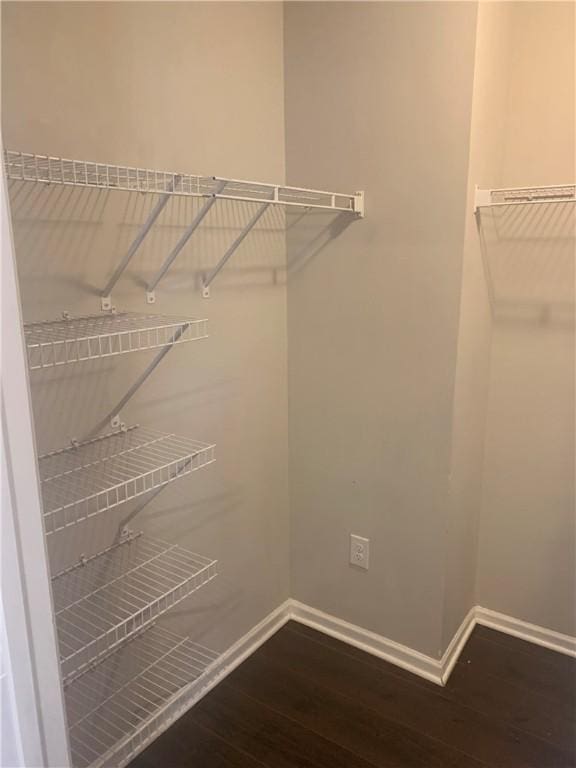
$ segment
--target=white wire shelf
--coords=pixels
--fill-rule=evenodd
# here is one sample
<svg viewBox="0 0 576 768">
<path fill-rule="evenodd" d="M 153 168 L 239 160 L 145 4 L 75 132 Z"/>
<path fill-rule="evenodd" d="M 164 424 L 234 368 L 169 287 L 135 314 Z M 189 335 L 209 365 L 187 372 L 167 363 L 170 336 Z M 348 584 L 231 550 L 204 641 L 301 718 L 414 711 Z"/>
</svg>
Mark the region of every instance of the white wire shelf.
<svg viewBox="0 0 576 768">
<path fill-rule="evenodd" d="M 130 758 L 154 738 L 158 732 L 178 716 L 183 695 L 202 684 L 202 676 L 217 658 L 217 653 L 157 626 L 152 626 L 132 641 L 126 644 L 96 667 L 78 678 L 65 688 L 65 696 L 73 766 L 79 768 L 126 765 Z"/>
<path fill-rule="evenodd" d="M 215 461 L 215 446 L 138 426 L 133 426 L 41 456 L 39 462 L 44 508 L 45 531 L 47 535 L 113 508 L 120 504 L 160 487 Z"/>
<path fill-rule="evenodd" d="M 5 166 L 8 179 L 95 188 L 113 189 L 196 197 L 211 197 L 252 202 L 268 202 L 273 205 L 296 206 L 347 212 L 363 215 L 363 193 L 350 194 L 233 179 L 226 179 L 214 176 L 200 176 L 69 159 L 5 150 Z"/>
<path fill-rule="evenodd" d="M 527 187 L 492 189 L 481 189 L 477 187 L 475 193 L 475 212 L 481 208 L 517 205 L 576 202 L 576 186 L 575 184 L 535 187 Z"/>
<path fill-rule="evenodd" d="M 198 555 L 178 546 L 138 534 L 130 535 L 98 555 L 54 577 L 52 581 L 53 595 L 63 677 L 65 681 L 76 675 L 157 617 L 216 577 L 216 561 Z"/>
<path fill-rule="evenodd" d="M 157 348 L 207 338 L 207 320 L 181 317 L 123 312 L 71 317 L 55 320 L 23 324 L 30 370 L 34 370 Z"/>
</svg>

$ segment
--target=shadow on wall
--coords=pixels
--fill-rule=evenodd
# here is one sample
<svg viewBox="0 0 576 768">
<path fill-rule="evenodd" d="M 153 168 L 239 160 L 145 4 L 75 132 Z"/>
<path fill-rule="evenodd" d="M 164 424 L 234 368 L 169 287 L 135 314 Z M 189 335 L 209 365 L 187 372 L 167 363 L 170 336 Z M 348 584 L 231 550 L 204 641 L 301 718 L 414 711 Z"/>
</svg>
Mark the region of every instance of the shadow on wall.
<svg viewBox="0 0 576 768">
<path fill-rule="evenodd" d="M 575 257 L 576 209 L 573 203 L 539 205 L 518 205 L 484 210 L 477 216 L 477 221 L 494 322 L 498 324 L 512 324 L 573 329 L 575 314 Z"/>
<path fill-rule="evenodd" d="M 356 218 L 346 213 L 335 214 L 324 212 L 320 212 L 312 215 L 306 213 L 294 214 L 288 214 L 286 231 L 290 238 L 287 250 L 287 269 L 289 273 L 295 273 L 305 268 L 307 264 L 335 239 L 339 237 Z"/>
</svg>

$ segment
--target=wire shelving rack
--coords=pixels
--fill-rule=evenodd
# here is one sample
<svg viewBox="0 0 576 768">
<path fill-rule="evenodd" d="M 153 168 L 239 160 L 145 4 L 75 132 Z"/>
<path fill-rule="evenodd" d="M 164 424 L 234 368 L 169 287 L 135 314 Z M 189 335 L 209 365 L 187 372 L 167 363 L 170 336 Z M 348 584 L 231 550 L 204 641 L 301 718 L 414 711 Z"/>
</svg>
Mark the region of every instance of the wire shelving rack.
<svg viewBox="0 0 576 768">
<path fill-rule="evenodd" d="M 240 245 L 271 206 L 301 209 L 306 213 L 312 209 L 337 214 L 351 214 L 358 218 L 364 217 L 364 192 L 345 193 L 213 176 L 203 176 L 99 163 L 5 150 L 4 160 L 7 178 L 13 181 L 31 182 L 99 189 L 116 189 L 130 192 L 153 193 L 159 197 L 100 294 L 101 309 L 108 312 L 112 307 L 112 292 L 130 262 L 146 238 L 171 197 L 180 196 L 203 198 L 200 208 L 146 287 L 146 302 L 152 305 L 156 300 L 156 289 L 184 247 L 218 200 L 230 200 L 258 204 L 259 208 L 208 275 L 203 276 L 202 295 L 207 299 L 210 295 L 210 285 Z"/>
<path fill-rule="evenodd" d="M 172 316 L 123 312 L 71 317 L 67 316 L 61 319 L 23 324 L 30 370 L 34 370 L 94 359 L 114 356 L 139 351 L 171 346 L 208 337 L 207 320 Z"/>
<path fill-rule="evenodd" d="M 193 553 L 179 546 L 137 534 L 130 535 L 101 553 L 55 576 L 52 584 L 63 677 L 66 682 L 169 609 L 216 577 L 216 561 Z"/>
<path fill-rule="evenodd" d="M 66 709 L 69 723 L 73 768 L 99 768 L 124 765 L 181 712 L 182 697 L 202 680 L 202 676 L 217 658 L 217 653 L 156 625 L 152 625 L 97 666 L 74 680 L 65 690 Z"/>
<path fill-rule="evenodd" d="M 517 205 L 546 204 L 553 203 L 568 203 L 576 201 L 576 185 L 572 184 L 535 187 L 526 187 L 491 189 L 483 189 L 476 187 L 474 212 L 484 208 Z"/>
<path fill-rule="evenodd" d="M 157 196 L 146 217 L 100 293 L 101 314 L 24 324 L 29 368 L 35 370 L 152 349 L 161 350 L 93 433 L 98 433 L 111 420 L 115 430 L 39 457 L 46 536 L 105 512 L 214 462 L 216 446 L 138 426 L 116 429 L 120 411 L 174 345 L 207 337 L 206 319 L 114 312 L 112 292 L 168 203 L 174 196 L 199 198 L 192 219 L 146 286 L 146 302 L 156 302 L 155 290 L 219 199 L 253 204 L 249 220 L 202 282 L 202 296 L 209 297 L 211 283 L 272 205 L 299 212 L 298 220 L 310 211 L 364 217 L 364 192 L 344 193 L 251 181 L 114 165 L 5 150 L 4 169 L 11 182 L 147 193 Z M 205 672 L 213 666 L 218 654 L 155 625 L 157 617 L 216 577 L 216 561 L 144 535 L 124 532 L 119 540 L 53 577 L 52 588 L 74 768 L 122 767 L 187 707 L 206 686 Z"/>
<path fill-rule="evenodd" d="M 197 197 L 210 197 L 251 202 L 268 202 L 274 205 L 307 207 L 362 214 L 362 193 L 351 194 L 250 181 L 163 171 L 69 159 L 9 150 L 5 150 L 5 166 L 8 179 L 75 186 Z"/>
<path fill-rule="evenodd" d="M 44 510 L 45 531 L 48 535 L 108 510 L 210 464 L 215 460 L 216 446 L 135 425 L 40 456 L 39 462 Z"/>
</svg>

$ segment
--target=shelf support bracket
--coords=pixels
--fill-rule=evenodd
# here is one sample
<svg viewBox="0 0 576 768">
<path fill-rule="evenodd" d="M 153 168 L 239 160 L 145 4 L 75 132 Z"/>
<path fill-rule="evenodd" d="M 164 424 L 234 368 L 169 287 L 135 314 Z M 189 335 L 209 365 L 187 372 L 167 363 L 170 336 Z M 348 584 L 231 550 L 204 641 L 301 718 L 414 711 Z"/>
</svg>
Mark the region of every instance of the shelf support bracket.
<svg viewBox="0 0 576 768">
<path fill-rule="evenodd" d="M 217 189 L 202 207 L 191 223 L 187 228 L 154 277 L 148 285 L 146 289 L 146 297 L 147 303 L 155 303 L 155 290 L 158 284 L 167 272 L 176 258 L 212 207 L 217 199 L 217 195 L 221 193 L 226 184 L 226 181 L 221 181 Z"/>
<path fill-rule="evenodd" d="M 116 405 L 88 434 L 85 439 L 90 439 L 96 436 L 109 424 L 115 425 L 121 428 L 121 423 L 119 417 L 120 412 L 129 401 L 136 393 L 173 347 L 190 325 L 189 323 L 185 323 L 174 332 L 170 339 L 133 383 Z"/>
<path fill-rule="evenodd" d="M 361 218 L 365 218 L 365 195 L 364 191 L 358 191 L 354 193 L 354 203 L 353 201 L 354 208 L 354 212 Z"/>
<path fill-rule="evenodd" d="M 112 304 L 111 293 L 124 271 L 137 251 L 167 203 L 180 180 L 181 176 L 178 175 L 170 184 L 167 192 L 161 195 L 159 199 L 147 218 L 136 237 L 132 242 L 125 255 L 106 285 L 101 294 L 101 310 L 106 311 L 112 309 Z"/>
<path fill-rule="evenodd" d="M 168 487 L 167 483 L 156 488 L 147 494 L 138 506 L 131 510 L 127 516 L 119 522 L 117 537 L 120 538 L 124 529 L 161 493 Z M 191 458 L 185 461 L 175 472 L 174 477 L 175 478 L 186 472 L 192 460 Z"/>
<path fill-rule="evenodd" d="M 492 204 L 492 199 L 491 190 L 487 189 L 482 189 L 475 185 L 474 210 L 474 214 L 478 214 L 481 207 L 488 207 Z"/>
<path fill-rule="evenodd" d="M 267 202 L 261 206 L 254 216 L 250 220 L 246 225 L 242 231 L 227 250 L 218 263 L 210 273 L 203 281 L 202 294 L 204 298 L 209 298 L 210 294 L 210 285 L 214 279 L 225 265 L 230 258 L 271 204 Z"/>
</svg>

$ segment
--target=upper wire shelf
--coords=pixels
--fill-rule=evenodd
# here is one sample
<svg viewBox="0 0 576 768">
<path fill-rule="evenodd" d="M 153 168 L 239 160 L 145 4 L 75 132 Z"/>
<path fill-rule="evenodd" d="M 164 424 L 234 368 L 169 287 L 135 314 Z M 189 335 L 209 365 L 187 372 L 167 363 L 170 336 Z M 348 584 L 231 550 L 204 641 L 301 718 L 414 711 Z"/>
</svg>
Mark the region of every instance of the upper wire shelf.
<svg viewBox="0 0 576 768">
<path fill-rule="evenodd" d="M 200 689 L 205 671 L 217 660 L 217 653 L 158 626 L 152 625 L 129 643 L 125 644 L 100 664 L 79 677 L 64 689 L 69 729 L 73 768 L 95 768 L 124 765 L 181 712 L 183 698 L 187 693 L 192 698 L 195 689 Z"/>
<path fill-rule="evenodd" d="M 527 187 L 492 189 L 481 189 L 476 186 L 474 211 L 476 212 L 481 208 L 517 205 L 576 202 L 576 184 L 534 187 Z"/>
<path fill-rule="evenodd" d="M 188 551 L 178 546 L 137 534 L 128 534 L 119 542 L 104 551 L 53 577 L 52 586 L 63 678 L 66 682 L 176 604 L 206 584 L 216 576 L 216 561 Z"/>
<path fill-rule="evenodd" d="M 39 460 L 46 534 L 50 534 L 137 497 L 215 461 L 215 446 L 190 439 L 137 426 L 117 431 L 43 455 Z"/>
<path fill-rule="evenodd" d="M 34 370 L 76 362 L 168 346 L 207 337 L 207 320 L 182 317 L 121 312 L 72 317 L 68 316 L 58 320 L 29 323 L 23 325 L 30 369 Z"/>
<path fill-rule="evenodd" d="M 5 163 L 7 178 L 17 180 L 76 186 L 185 196 L 217 198 L 253 202 L 267 202 L 274 205 L 295 206 L 353 213 L 363 216 L 363 193 L 342 193 L 210 176 L 201 176 L 76 160 L 5 150 Z"/>
</svg>

